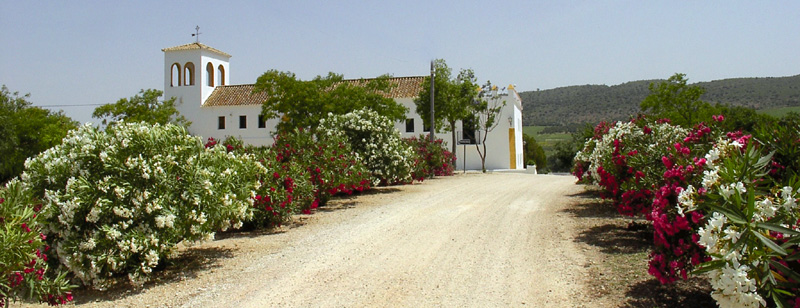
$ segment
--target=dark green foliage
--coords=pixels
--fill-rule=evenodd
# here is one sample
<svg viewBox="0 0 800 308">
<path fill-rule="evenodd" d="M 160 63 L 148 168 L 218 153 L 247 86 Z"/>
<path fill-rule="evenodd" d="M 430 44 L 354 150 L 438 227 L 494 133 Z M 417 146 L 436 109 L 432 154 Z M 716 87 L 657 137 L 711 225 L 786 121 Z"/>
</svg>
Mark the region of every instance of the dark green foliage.
<svg viewBox="0 0 800 308">
<path fill-rule="evenodd" d="M 584 143 L 594 135 L 594 129 L 592 125 L 588 124 L 584 125 L 582 130 L 572 133 L 571 140 L 569 141 L 560 141 L 556 143 L 553 150 L 553 154 L 547 157 L 548 165 L 551 172 L 570 172 L 572 168 L 575 154 L 584 147 Z"/>
<path fill-rule="evenodd" d="M 540 173 L 544 173 L 548 170 L 547 167 L 547 158 L 543 149 L 537 142 L 534 137 L 523 133 L 523 141 L 524 147 L 523 151 L 524 161 L 526 165 L 536 165 L 537 171 Z"/>
<path fill-rule="evenodd" d="M 434 176 L 452 176 L 455 169 L 456 158 L 455 154 L 449 151 L 443 147 L 443 140 L 435 139 L 432 143 L 428 137 L 423 134 L 418 137 L 405 138 L 404 141 L 412 147 L 418 156 L 414 162 L 412 174 L 412 179 L 422 181 L 426 178 L 431 178 Z"/>
<path fill-rule="evenodd" d="M 648 87 L 651 82 L 659 83 L 664 80 L 647 80 L 643 81 L 635 81 L 613 86 L 599 85 L 590 85 L 574 86 L 538 91 L 528 91 L 519 93 L 523 102 L 523 125 L 561 126 L 571 124 L 596 123 L 603 121 L 626 120 L 639 112 L 639 105 L 649 93 Z M 699 98 L 711 104 L 727 104 L 731 106 L 751 107 L 757 110 L 793 106 L 800 106 L 800 75 L 788 77 L 762 78 L 738 78 L 696 83 L 691 85 L 702 87 L 707 91 Z"/>
<path fill-rule="evenodd" d="M 736 131 L 753 132 L 757 125 L 764 122 L 771 122 L 775 120 L 772 116 L 757 113 L 752 107 L 732 106 L 717 104 L 714 108 L 714 113 L 724 115 L 725 117 L 725 121 L 721 122 L 721 126 L 724 131 Z M 710 121 L 707 118 L 702 121 Z"/>
<path fill-rule="evenodd" d="M 93 118 L 103 119 L 102 123 L 106 125 L 112 125 L 119 121 L 134 122 L 143 122 L 151 124 L 166 124 L 170 123 L 183 126 L 189 126 L 191 123 L 181 116 L 175 107 L 175 97 L 160 102 L 158 99 L 163 93 L 162 91 L 153 89 L 146 90 L 142 89 L 139 94 L 130 98 L 122 98 L 115 103 L 105 104 L 95 109 L 92 115 Z"/>
<path fill-rule="evenodd" d="M 405 118 L 406 108 L 385 95 L 394 85 L 389 81 L 390 76 L 385 75 L 369 80 L 359 80 L 352 82 L 344 81 L 343 76 L 331 72 L 326 77 L 318 76 L 311 80 L 305 81 L 297 79 L 294 73 L 269 70 L 260 76 L 255 83 L 254 92 L 265 92 L 269 98 L 262 105 L 262 115 L 266 118 L 283 118 L 276 129 L 278 133 L 287 132 L 298 128 L 315 129 L 321 120 L 330 113 L 339 115 L 366 108 L 373 110 L 395 121 L 399 121 Z"/>
<path fill-rule="evenodd" d="M 800 106 L 800 75 L 788 77 L 746 78 L 738 78 L 696 83 L 696 85 L 706 89 L 706 93 L 700 98 L 711 103 L 722 103 L 737 106 L 750 107 L 758 110 L 770 108 L 792 106 Z"/>
<path fill-rule="evenodd" d="M 772 162 L 768 168 L 771 177 L 777 179 L 782 179 L 784 183 L 787 180 L 795 181 L 800 180 L 800 145 L 800 114 L 795 113 L 791 113 L 782 119 L 774 119 L 760 122 L 755 128 L 753 135 L 756 140 L 765 145 L 766 148 L 775 152 L 772 157 Z"/>
<path fill-rule="evenodd" d="M 666 81 L 658 83 L 651 83 L 648 88 L 651 93 L 639 104 L 642 112 L 656 118 L 663 119 L 670 119 L 672 124 L 686 127 L 690 127 L 708 118 L 715 113 L 714 109 L 709 103 L 699 100 L 705 90 L 698 86 L 689 86 L 684 74 L 679 73 L 672 76 Z"/>
<path fill-rule="evenodd" d="M 436 59 L 434 63 L 434 112 L 435 132 L 446 131 L 451 132 L 451 151 L 455 152 L 457 144 L 455 126 L 458 121 L 470 116 L 473 104 L 479 92 L 479 86 L 473 71 L 468 69 L 462 69 L 454 80 L 451 75 L 452 71 L 443 59 Z M 416 112 L 428 126 L 430 122 L 430 75 L 424 78 L 422 90 L 414 101 L 416 106 Z"/>
<path fill-rule="evenodd" d="M 637 81 L 614 86 L 594 85 L 572 86 L 540 91 L 529 91 L 519 93 L 523 103 L 523 125 L 562 126 L 571 124 L 596 123 L 603 120 L 624 120 L 637 113 L 639 109 L 639 104 L 649 93 L 647 88 L 650 81 Z"/>
<path fill-rule="evenodd" d="M 579 149 L 573 146 L 572 147 L 572 143 L 566 142 L 559 142 L 555 144 L 552 156 L 548 157 L 548 166 L 551 172 L 568 172 L 571 170 L 575 154 Z"/>
<path fill-rule="evenodd" d="M 672 124 L 687 127 L 691 127 L 699 123 L 712 121 L 712 115 L 724 115 L 725 119 L 721 124 L 723 129 L 727 131 L 738 131 L 751 132 L 759 122 L 771 121 L 771 116 L 758 114 L 752 107 L 735 106 L 719 103 L 713 106 L 699 99 L 706 90 L 698 86 L 687 86 L 684 74 L 675 74 L 668 81 L 650 85 L 651 94 L 640 105 L 644 113 L 651 117 L 670 119 Z"/>
<path fill-rule="evenodd" d="M 54 112 L 37 107 L 32 107 L 30 102 L 26 100 L 30 95 L 19 96 L 18 92 L 11 93 L 4 84 L 0 90 L 0 183 L 5 182 L 22 172 L 25 160 L 59 143 L 68 132 L 79 124 L 60 112 Z"/>
</svg>

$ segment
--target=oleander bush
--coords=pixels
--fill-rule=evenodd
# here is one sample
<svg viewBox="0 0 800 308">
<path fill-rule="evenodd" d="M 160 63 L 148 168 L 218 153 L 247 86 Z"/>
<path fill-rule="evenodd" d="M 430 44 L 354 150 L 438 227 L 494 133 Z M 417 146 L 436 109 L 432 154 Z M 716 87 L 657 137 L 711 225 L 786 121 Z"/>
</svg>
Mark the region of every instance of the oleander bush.
<svg viewBox="0 0 800 308">
<path fill-rule="evenodd" d="M 63 304 L 73 300 L 71 290 L 74 286 L 70 285 L 66 278 L 66 272 L 54 272 L 49 266 L 47 253 L 50 249 L 45 240 L 46 236 L 41 229 L 41 225 L 43 218 L 39 213 L 43 210 L 45 205 L 36 201 L 18 180 L 12 180 L 4 187 L 0 187 L 0 248 L 0 303 L 0 307 L 6 307 L 12 300 L 23 299 L 36 300 L 54 305 Z"/>
<path fill-rule="evenodd" d="M 342 115 L 336 115 L 330 114 L 320 122 L 317 133 L 320 136 L 338 136 L 346 139 L 354 152 L 358 154 L 361 160 L 370 172 L 373 185 L 389 185 L 411 183 L 412 179 L 413 163 L 417 156 L 411 146 L 404 142 L 391 120 L 369 109 L 361 109 Z"/>
<path fill-rule="evenodd" d="M 305 177 L 313 186 L 311 194 L 313 196 L 310 207 L 304 207 L 302 211 L 307 212 L 312 209 L 325 204 L 333 196 L 339 194 L 351 194 L 355 192 L 361 192 L 370 188 L 371 184 L 369 171 L 363 163 L 358 154 L 354 153 L 347 139 L 341 135 L 333 134 L 314 134 L 309 131 L 301 129 L 294 129 L 277 137 L 271 150 L 275 153 L 276 161 L 282 165 L 300 166 L 298 172 L 305 172 Z"/>
<path fill-rule="evenodd" d="M 183 127 L 172 125 L 151 125 L 140 123 L 120 123 L 103 131 L 88 124 L 69 133 L 62 143 L 27 161 L 22 179 L 34 195 L 42 198 L 44 206 L 41 214 L 48 239 L 62 265 L 84 284 L 103 290 L 109 277 L 126 274 L 133 284 L 141 285 L 156 266 L 175 249 L 177 244 L 213 239 L 215 231 L 239 227 L 252 216 L 253 193 L 260 185 L 256 175 L 268 173 L 251 155 L 230 153 L 221 145 L 205 149 L 199 138 L 188 135 Z"/>
<path fill-rule="evenodd" d="M 41 261 L 19 264 L 18 260 L 3 273 L 11 283 L 0 282 L 5 299 L 31 294 L 51 303 L 59 303 L 71 300 L 66 277 L 97 289 L 107 288 L 112 277 L 126 276 L 133 285 L 141 285 L 147 281 L 152 271 L 176 252 L 177 245 L 213 239 L 216 232 L 248 225 L 258 227 L 279 225 L 290 220 L 293 214 L 308 213 L 335 195 L 359 192 L 378 184 L 386 185 L 411 182 L 414 161 L 420 166 L 421 174 L 451 175 L 453 158 L 438 142 L 415 141 L 422 156 L 400 138 L 391 121 L 367 109 L 348 114 L 328 117 L 317 132 L 294 130 L 277 137 L 272 148 L 245 146 L 240 140 L 230 137 L 221 142 L 210 138 L 204 145 L 198 137 L 192 137 L 180 126 L 121 122 L 102 130 L 87 124 L 69 133 L 60 144 L 28 160 L 19 181 L 12 181 L 13 187 L 42 201 L 34 214 L 28 210 L 15 214 L 38 222 L 22 224 L 30 229 L 15 232 L 29 237 L 38 235 L 27 244 L 13 246 L 43 260 L 51 259 L 51 266 L 59 264 L 66 271 L 50 280 L 19 289 L 21 284 L 40 277 L 47 265 Z M 30 204 L 3 200 L 3 210 L 11 209 L 6 205 Z M 0 224 L 12 226 L 4 211 Z M 30 256 L 14 252 L 15 257 L 24 259 Z"/>
<path fill-rule="evenodd" d="M 413 137 L 404 139 L 417 153 L 413 166 L 412 177 L 414 180 L 423 181 L 425 177 L 438 176 L 452 176 L 455 169 L 456 156 L 445 148 L 441 139 L 436 139 L 432 142 L 424 134 L 418 137 Z"/>
<path fill-rule="evenodd" d="M 576 155 L 573 172 L 581 182 L 599 185 L 603 190 L 603 197 L 611 200 L 622 214 L 642 214 L 653 224 L 654 244 L 648 272 L 663 283 L 670 283 L 688 276 L 708 273 L 713 287 L 712 296 L 721 307 L 799 306 L 800 302 L 800 222 L 800 212 L 797 207 L 797 191 L 800 187 L 797 153 L 800 142 L 800 122 L 795 117 L 763 124 L 755 130 L 755 136 L 738 131 L 723 133 L 724 116 L 714 116 L 710 124 L 700 123 L 687 131 L 660 121 L 661 129 L 652 123 L 636 121 L 597 125 L 595 137 L 586 142 L 584 149 Z"/>
</svg>

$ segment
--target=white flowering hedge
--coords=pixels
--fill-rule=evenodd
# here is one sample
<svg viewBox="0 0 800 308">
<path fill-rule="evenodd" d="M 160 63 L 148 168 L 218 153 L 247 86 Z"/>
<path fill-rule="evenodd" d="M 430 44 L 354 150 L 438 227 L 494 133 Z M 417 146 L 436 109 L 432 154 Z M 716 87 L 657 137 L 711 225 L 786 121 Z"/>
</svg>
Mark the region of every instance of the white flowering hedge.
<svg viewBox="0 0 800 308">
<path fill-rule="evenodd" d="M 222 146 L 205 149 L 199 139 L 188 135 L 184 128 L 172 125 L 151 125 L 139 123 L 121 123 L 104 131 L 87 124 L 69 133 L 62 143 L 27 161 L 22 179 L 33 193 L 43 198 L 46 229 L 62 264 L 85 284 L 103 289 L 108 278 L 116 274 L 126 274 L 134 284 L 141 284 L 154 267 L 181 242 L 189 243 L 213 238 L 215 231 L 239 226 L 252 215 L 253 191 L 259 186 L 256 173 L 266 174 L 265 168 L 250 157 L 227 153 Z"/>
<path fill-rule="evenodd" d="M 652 224 L 654 249 L 651 253 L 648 272 L 664 284 L 687 278 L 689 274 L 708 273 L 713 290 L 711 295 L 721 307 L 800 307 L 800 210 L 797 206 L 800 186 L 800 178 L 796 167 L 800 129 L 798 122 L 790 123 L 782 133 L 781 127 L 765 126 L 755 137 L 738 131 L 725 133 L 718 130 L 725 116 L 715 115 L 711 124 L 699 123 L 688 131 L 662 123 L 632 122 L 612 125 L 602 124 L 595 129 L 595 135 L 576 156 L 575 174 L 581 181 L 600 185 L 606 198 L 611 198 L 621 213 L 643 213 Z"/>
<path fill-rule="evenodd" d="M 635 150 L 639 153 L 646 154 L 648 160 L 641 162 L 634 158 L 634 163 L 649 165 L 654 161 L 659 162 L 661 157 L 668 155 L 671 147 L 685 138 L 689 131 L 683 128 L 666 123 L 641 121 L 638 123 L 633 121 L 627 122 L 620 121 L 609 127 L 608 131 L 603 134 L 598 139 L 592 138 L 586 141 L 582 150 L 576 153 L 575 160 L 586 165 L 581 174 L 576 174 L 579 178 L 589 177 L 587 183 L 598 184 L 602 181 L 598 168 L 603 166 L 608 167 L 614 165 L 614 154 L 625 154 L 630 152 L 614 153 L 620 149 Z M 660 176 L 659 171 L 651 171 L 652 168 L 636 168 L 644 172 L 653 172 L 643 179 L 647 180 Z M 656 183 L 647 183 L 643 186 L 651 186 Z"/>
<path fill-rule="evenodd" d="M 369 109 L 362 109 L 342 115 L 330 115 L 321 121 L 318 129 L 320 134 L 331 136 L 343 136 L 349 141 L 354 152 L 358 154 L 372 175 L 374 185 L 389 185 L 405 183 L 410 183 L 412 180 L 411 176 L 416 153 L 413 148 L 402 140 L 399 133 L 391 120 Z"/>
<path fill-rule="evenodd" d="M 703 265 L 703 271 L 708 271 L 713 290 L 712 296 L 721 307 L 756 307 L 767 306 L 767 299 L 773 299 L 775 303 L 786 304 L 786 297 L 796 297 L 797 286 L 800 276 L 796 271 L 798 255 L 797 245 L 800 241 L 800 213 L 797 206 L 797 182 L 792 186 L 774 187 L 770 189 L 763 179 L 772 155 L 763 156 L 752 146 L 746 149 L 743 143 L 722 139 L 705 155 L 706 163 L 703 178 L 699 188 L 689 185 L 678 196 L 678 210 L 683 211 L 693 211 L 700 207 L 707 208 L 715 212 L 697 232 L 700 243 L 713 260 Z M 793 305 L 798 301 L 794 298 L 789 301 Z"/>
</svg>

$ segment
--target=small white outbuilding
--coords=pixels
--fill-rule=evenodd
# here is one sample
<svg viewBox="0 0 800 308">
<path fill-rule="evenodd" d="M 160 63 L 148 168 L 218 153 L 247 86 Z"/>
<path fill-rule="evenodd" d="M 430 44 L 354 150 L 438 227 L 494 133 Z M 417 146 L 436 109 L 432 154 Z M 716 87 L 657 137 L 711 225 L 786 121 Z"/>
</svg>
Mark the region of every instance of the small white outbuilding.
<svg viewBox="0 0 800 308">
<path fill-rule="evenodd" d="M 254 84 L 229 85 L 231 72 L 229 64 L 231 55 L 201 43 L 197 42 L 164 49 L 164 98 L 175 97 L 177 110 L 190 122 L 189 132 L 204 138 L 224 139 L 230 135 L 253 145 L 272 145 L 279 118 L 264 119 L 260 116 L 262 103 L 265 99 L 264 94 L 252 92 Z M 522 135 L 522 101 L 513 86 L 509 85 L 506 89 L 494 89 L 500 100 L 506 102 L 499 117 L 499 125 L 486 137 L 486 166 L 487 170 L 510 169 L 524 169 Z M 423 87 L 424 76 L 396 77 L 389 79 L 395 86 L 387 96 L 408 108 L 405 121 L 396 123 L 396 127 L 404 139 L 426 133 L 424 121 L 415 111 L 414 99 Z M 457 170 L 480 170 L 481 164 L 475 144 L 458 145 L 457 155 Z M 477 132 L 464 132 L 462 123 L 457 123 L 457 139 L 480 139 Z M 449 132 L 436 134 L 437 138 L 442 139 L 447 149 L 451 148 L 451 136 Z M 359 82 L 359 80 L 349 80 L 346 82 Z"/>
</svg>

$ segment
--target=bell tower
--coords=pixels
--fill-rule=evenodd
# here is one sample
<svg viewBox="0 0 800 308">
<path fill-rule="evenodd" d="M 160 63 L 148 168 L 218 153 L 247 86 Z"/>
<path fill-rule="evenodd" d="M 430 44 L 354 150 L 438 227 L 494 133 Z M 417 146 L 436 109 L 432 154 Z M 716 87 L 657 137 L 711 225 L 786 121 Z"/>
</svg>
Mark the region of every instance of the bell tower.
<svg viewBox="0 0 800 308">
<path fill-rule="evenodd" d="M 176 98 L 175 106 L 182 115 L 188 119 L 199 119 L 200 109 L 211 94 L 216 86 L 226 85 L 230 84 L 230 78 L 229 61 L 232 55 L 198 42 L 162 49 L 164 53 L 164 99 Z"/>
</svg>

